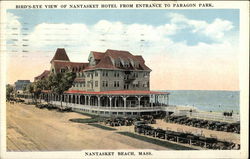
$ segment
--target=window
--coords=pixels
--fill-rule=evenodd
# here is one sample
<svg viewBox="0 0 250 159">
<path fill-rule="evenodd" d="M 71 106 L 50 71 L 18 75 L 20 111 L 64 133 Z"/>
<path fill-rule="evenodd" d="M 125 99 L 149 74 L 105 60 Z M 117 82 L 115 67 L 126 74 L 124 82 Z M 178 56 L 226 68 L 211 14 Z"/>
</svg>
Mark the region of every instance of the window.
<svg viewBox="0 0 250 159">
<path fill-rule="evenodd" d="M 65 69 L 63 68 L 62 67 L 60 72 L 63 73 L 65 72 Z"/>
<path fill-rule="evenodd" d="M 119 81 L 114 81 L 114 87 L 119 87 Z"/>
<path fill-rule="evenodd" d="M 125 81 L 126 80 L 128 79 L 128 75 L 125 74 L 124 77 Z"/>
<path fill-rule="evenodd" d="M 83 85 L 84 88 L 86 84 L 86 83 L 84 80 Z"/>
<path fill-rule="evenodd" d="M 149 82 L 144 82 L 143 87 L 147 88 L 148 86 L 149 88 Z"/>
<path fill-rule="evenodd" d="M 138 62 L 135 62 L 134 65 L 135 68 L 138 68 L 139 65 Z"/>
<path fill-rule="evenodd" d="M 120 67 L 121 65 L 121 63 L 118 59 L 117 61 L 116 59 L 115 64 L 116 67 Z"/>
<path fill-rule="evenodd" d="M 108 76 L 108 71 L 103 71 L 102 74 L 102 76 Z"/>
<path fill-rule="evenodd" d="M 95 81 L 95 87 L 98 87 L 98 81 Z"/>
<path fill-rule="evenodd" d="M 102 81 L 102 86 L 104 87 L 108 87 L 108 81 Z"/>
<path fill-rule="evenodd" d="M 96 70 L 95 72 L 95 76 L 98 76 L 98 72 Z"/>
<path fill-rule="evenodd" d="M 115 71 L 114 73 L 114 77 L 119 77 L 119 72 Z"/>
<path fill-rule="evenodd" d="M 124 67 L 127 67 L 125 68 L 129 67 L 129 62 L 125 61 L 124 63 Z"/>
<path fill-rule="evenodd" d="M 133 77 L 138 78 L 138 72 L 134 72 Z"/>
<path fill-rule="evenodd" d="M 133 77 L 138 78 L 138 72 L 134 72 Z"/>
<path fill-rule="evenodd" d="M 137 83 L 133 84 L 134 89 L 136 86 L 138 88 L 140 84 L 139 80 Z"/>
<path fill-rule="evenodd" d="M 129 89 L 129 85 L 127 84 L 125 84 L 124 87 L 125 91 L 127 89 Z"/>
</svg>

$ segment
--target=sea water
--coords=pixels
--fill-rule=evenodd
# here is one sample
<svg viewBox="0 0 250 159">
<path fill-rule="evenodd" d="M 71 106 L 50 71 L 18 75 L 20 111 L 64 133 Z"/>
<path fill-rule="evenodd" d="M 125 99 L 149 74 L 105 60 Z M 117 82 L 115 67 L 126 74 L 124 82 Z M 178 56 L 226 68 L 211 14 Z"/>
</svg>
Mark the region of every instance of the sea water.
<svg viewBox="0 0 250 159">
<path fill-rule="evenodd" d="M 239 100 L 240 92 L 238 91 L 219 91 L 189 90 L 167 90 L 165 91 L 170 92 L 169 99 L 169 105 L 173 105 L 193 106 L 200 110 L 206 111 L 219 112 L 232 112 L 239 113 L 240 109 L 239 104 L 240 106 Z"/>
</svg>

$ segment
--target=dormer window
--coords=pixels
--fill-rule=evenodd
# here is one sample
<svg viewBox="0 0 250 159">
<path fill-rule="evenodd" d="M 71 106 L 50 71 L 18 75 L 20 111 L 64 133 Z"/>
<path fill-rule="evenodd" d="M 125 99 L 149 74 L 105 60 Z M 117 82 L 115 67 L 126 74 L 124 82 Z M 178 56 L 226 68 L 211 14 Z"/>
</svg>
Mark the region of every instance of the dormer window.
<svg viewBox="0 0 250 159">
<path fill-rule="evenodd" d="M 134 62 L 134 67 L 137 68 L 139 67 L 139 63 L 138 62 Z"/>
<path fill-rule="evenodd" d="M 127 61 L 124 62 L 124 67 L 127 68 L 129 67 L 129 62 Z"/>
<path fill-rule="evenodd" d="M 115 60 L 115 65 L 116 67 L 120 67 L 121 66 L 121 62 L 117 60 L 116 62 Z"/>
</svg>

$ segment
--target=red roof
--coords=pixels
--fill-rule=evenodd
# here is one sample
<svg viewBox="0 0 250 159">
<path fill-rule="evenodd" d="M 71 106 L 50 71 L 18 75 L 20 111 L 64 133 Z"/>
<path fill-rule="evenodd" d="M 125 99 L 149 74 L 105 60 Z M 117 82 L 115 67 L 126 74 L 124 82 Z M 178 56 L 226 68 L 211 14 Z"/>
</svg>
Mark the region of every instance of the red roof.
<svg viewBox="0 0 250 159">
<path fill-rule="evenodd" d="M 90 51 L 92 52 L 95 59 L 95 60 L 99 60 L 103 58 L 104 54 L 103 52 Z"/>
<path fill-rule="evenodd" d="M 50 75 L 50 71 L 49 70 L 45 70 L 43 73 L 38 76 L 35 77 L 34 80 L 40 80 L 45 78 L 48 77 L 49 73 Z"/>
<path fill-rule="evenodd" d="M 56 72 L 60 72 L 60 69 L 64 68 L 66 69 L 70 69 L 74 72 L 79 72 L 84 69 L 88 66 L 88 63 L 79 63 L 75 62 L 63 61 L 54 61 L 54 65 L 55 69 Z"/>
<path fill-rule="evenodd" d="M 83 71 L 87 70 L 96 69 L 116 69 L 135 70 L 146 70 L 151 71 L 151 69 L 146 66 L 143 57 L 139 55 L 133 56 L 130 52 L 126 51 L 119 50 L 115 50 L 108 49 L 105 53 L 97 52 L 92 52 L 95 58 L 99 60 L 100 58 L 100 62 L 97 63 L 97 65 L 88 67 Z M 112 61 L 113 60 L 122 60 L 131 63 L 131 61 L 138 62 L 139 66 L 140 67 L 133 67 L 130 63 L 130 66 L 125 68 L 121 66 L 122 67 L 116 67 Z"/>
<path fill-rule="evenodd" d="M 134 57 L 139 61 L 142 63 L 146 63 L 145 62 L 142 56 L 140 55 L 135 55 Z"/>
<path fill-rule="evenodd" d="M 54 56 L 51 61 L 51 62 L 55 60 L 68 61 L 70 61 L 68 57 L 64 48 L 58 48 L 56 51 L 55 55 Z"/>
<path fill-rule="evenodd" d="M 169 94 L 169 92 L 165 92 L 149 91 L 133 90 L 128 90 L 114 91 L 110 91 L 94 92 L 85 91 L 73 90 L 68 90 L 70 91 L 65 91 L 65 93 L 72 94 L 95 94 L 99 95 L 97 94 L 110 95 L 143 95 L 158 94 Z"/>
<path fill-rule="evenodd" d="M 74 72 L 84 71 L 88 70 L 99 69 L 114 69 L 135 70 L 144 70 L 151 71 L 151 69 L 145 65 L 145 62 L 142 56 L 138 55 L 133 55 L 129 52 L 128 51 L 116 50 L 107 49 L 106 52 L 102 53 L 102 52 L 91 51 L 94 57 L 98 62 L 95 66 L 89 66 L 88 63 L 82 63 L 70 62 L 65 50 L 62 48 L 58 48 L 51 62 L 53 61 L 54 62 L 55 72 L 59 72 L 61 68 L 69 68 Z M 122 64 L 119 68 L 114 64 L 114 60 L 121 60 L 129 63 L 129 67 L 123 67 Z M 132 65 L 132 60 L 134 63 L 138 63 L 138 66 L 136 67 Z"/>
</svg>

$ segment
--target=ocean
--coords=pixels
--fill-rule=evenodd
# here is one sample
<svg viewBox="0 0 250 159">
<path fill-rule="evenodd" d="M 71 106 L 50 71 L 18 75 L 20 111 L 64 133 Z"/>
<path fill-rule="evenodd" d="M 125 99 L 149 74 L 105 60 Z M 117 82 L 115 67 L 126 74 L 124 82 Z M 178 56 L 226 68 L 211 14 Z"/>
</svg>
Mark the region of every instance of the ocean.
<svg viewBox="0 0 250 159">
<path fill-rule="evenodd" d="M 221 112 L 226 112 L 224 111 L 230 112 L 232 111 L 236 113 L 239 113 L 240 109 L 239 105 L 240 105 L 239 99 L 240 93 L 239 91 L 217 91 L 197 90 L 167 90 L 165 91 L 170 92 L 169 99 L 169 105 L 173 105 L 193 106 L 200 110 L 206 111 Z"/>
</svg>

